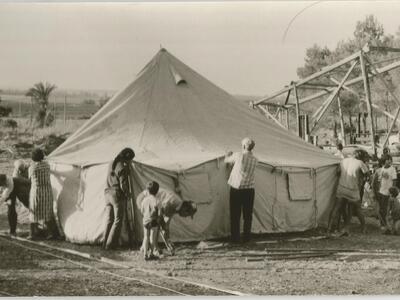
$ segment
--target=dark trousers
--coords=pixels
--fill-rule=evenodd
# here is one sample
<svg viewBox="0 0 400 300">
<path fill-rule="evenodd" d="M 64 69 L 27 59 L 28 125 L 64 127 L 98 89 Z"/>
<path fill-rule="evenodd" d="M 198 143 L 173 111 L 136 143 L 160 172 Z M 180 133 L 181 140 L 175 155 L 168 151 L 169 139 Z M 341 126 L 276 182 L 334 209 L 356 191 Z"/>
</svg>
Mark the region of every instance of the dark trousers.
<svg viewBox="0 0 400 300">
<path fill-rule="evenodd" d="M 384 195 L 380 193 L 378 193 L 377 202 L 378 200 L 379 210 L 380 222 L 381 226 L 387 226 L 387 223 L 386 218 L 388 206 L 389 196 Z"/>
<path fill-rule="evenodd" d="M 114 189 L 106 190 L 105 196 L 106 204 L 106 221 L 104 235 L 103 248 L 108 249 L 112 249 L 117 247 L 121 231 L 123 215 L 124 199 L 122 192 Z"/>
<path fill-rule="evenodd" d="M 17 199 L 27 208 L 29 208 L 29 201 L 30 181 L 23 178 L 13 178 L 14 184 L 14 188 L 10 195 L 8 199 L 11 203 L 8 205 L 8 209 L 7 214 L 9 225 L 10 230 L 10 234 L 15 234 L 16 232 L 17 223 L 16 200 Z"/>
<path fill-rule="evenodd" d="M 230 192 L 230 211 L 231 233 L 231 238 L 232 242 L 236 242 L 240 241 L 240 219 L 243 211 L 244 226 L 243 227 L 243 240 L 247 241 L 250 239 L 254 201 L 255 192 L 254 189 L 236 189 L 231 187 Z"/>
</svg>

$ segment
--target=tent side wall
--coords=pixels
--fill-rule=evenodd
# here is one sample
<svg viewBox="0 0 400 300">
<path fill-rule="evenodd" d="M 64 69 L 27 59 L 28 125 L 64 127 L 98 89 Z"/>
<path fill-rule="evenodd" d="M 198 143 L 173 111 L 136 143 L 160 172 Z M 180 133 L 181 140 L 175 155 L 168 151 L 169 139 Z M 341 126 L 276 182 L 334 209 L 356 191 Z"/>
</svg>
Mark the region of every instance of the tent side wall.
<svg viewBox="0 0 400 300">
<path fill-rule="evenodd" d="M 308 169 L 295 169 L 275 170 L 268 166 L 259 163 L 256 172 L 256 192 L 252 232 L 259 233 L 302 231 L 326 224 L 333 201 L 337 179 L 336 165 L 320 168 L 315 171 Z M 157 169 L 141 164 L 135 164 L 132 179 L 135 198 L 143 189 L 146 182 L 150 180 L 155 180 L 159 182 L 161 187 L 172 190 L 179 187 L 183 199 L 195 201 L 199 209 L 193 219 L 189 218 L 174 217 L 170 226 L 172 241 L 189 241 L 216 238 L 229 236 L 229 189 L 227 182 L 230 171 L 221 160 L 213 160 L 186 171 L 177 173 Z M 104 187 L 107 171 L 107 165 L 97 165 L 82 169 L 65 165 L 57 165 L 54 169 L 59 175 L 52 175 L 52 183 L 57 201 L 58 217 L 68 241 L 79 243 L 101 243 L 103 236 L 105 213 Z M 134 235 L 136 240 L 141 240 L 143 234 L 142 230 L 141 215 L 134 202 Z M 127 240 L 125 227 L 123 240 Z"/>
</svg>

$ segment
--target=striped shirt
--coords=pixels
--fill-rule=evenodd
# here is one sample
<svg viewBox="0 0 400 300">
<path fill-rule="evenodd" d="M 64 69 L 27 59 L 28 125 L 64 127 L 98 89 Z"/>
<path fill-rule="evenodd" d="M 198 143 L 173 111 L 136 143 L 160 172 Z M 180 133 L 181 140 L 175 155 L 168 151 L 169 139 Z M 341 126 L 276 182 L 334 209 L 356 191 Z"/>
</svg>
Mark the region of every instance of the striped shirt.
<svg viewBox="0 0 400 300">
<path fill-rule="evenodd" d="M 229 178 L 228 183 L 232 187 L 238 189 L 247 189 L 254 188 L 255 184 L 255 171 L 258 161 L 258 159 L 250 152 L 237 152 L 232 155 L 225 158 L 225 163 L 234 164 Z"/>
<path fill-rule="evenodd" d="M 35 223 L 42 222 L 47 222 L 52 220 L 53 214 L 53 196 L 51 184 L 50 179 L 50 168 L 47 162 L 42 161 L 40 162 L 33 162 L 29 169 L 29 176 L 31 180 L 31 187 L 29 203 L 30 213 L 30 221 Z"/>
</svg>

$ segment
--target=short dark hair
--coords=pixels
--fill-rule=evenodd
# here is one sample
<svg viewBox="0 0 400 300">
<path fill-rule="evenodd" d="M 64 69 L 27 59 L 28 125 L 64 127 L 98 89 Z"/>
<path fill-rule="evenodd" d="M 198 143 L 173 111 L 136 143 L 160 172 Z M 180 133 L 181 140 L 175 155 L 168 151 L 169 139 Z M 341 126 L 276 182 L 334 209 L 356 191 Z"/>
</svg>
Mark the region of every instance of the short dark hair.
<svg viewBox="0 0 400 300">
<path fill-rule="evenodd" d="M 31 157 L 33 161 L 38 162 L 42 161 L 44 158 L 44 154 L 43 150 L 39 148 L 34 148 L 32 152 Z"/>
<path fill-rule="evenodd" d="M 159 186 L 158 182 L 154 181 L 151 181 L 147 183 L 146 188 L 151 195 L 156 195 L 159 190 Z"/>
<path fill-rule="evenodd" d="M 343 147 L 342 143 L 338 143 L 337 145 L 337 149 L 341 151 L 342 149 L 343 151 Z"/>
<path fill-rule="evenodd" d="M 183 201 L 183 202 L 179 210 L 179 215 L 183 217 L 185 217 L 189 216 L 193 218 L 193 216 L 197 211 L 197 205 L 192 201 Z"/>
<path fill-rule="evenodd" d="M 126 147 L 128 148 L 125 148 L 117 155 L 123 159 L 130 160 L 131 160 L 135 157 L 135 153 L 133 149 Z"/>
</svg>

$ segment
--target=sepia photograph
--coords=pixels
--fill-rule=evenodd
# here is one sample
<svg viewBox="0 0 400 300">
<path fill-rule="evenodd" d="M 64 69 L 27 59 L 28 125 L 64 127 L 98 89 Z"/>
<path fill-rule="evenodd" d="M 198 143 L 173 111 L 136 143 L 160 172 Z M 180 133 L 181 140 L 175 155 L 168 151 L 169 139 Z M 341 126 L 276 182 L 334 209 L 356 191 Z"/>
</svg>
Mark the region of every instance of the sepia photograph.
<svg viewBox="0 0 400 300">
<path fill-rule="evenodd" d="M 60 2 L 34 1 L 4 2 L 0 0 L 0 297 L 141 296 L 383 296 L 400 295 L 400 178 L 400 1 L 391 0 L 373 1 L 185 1 Z"/>
</svg>

